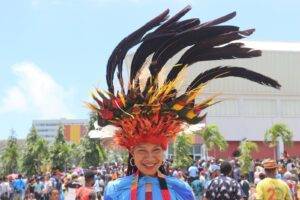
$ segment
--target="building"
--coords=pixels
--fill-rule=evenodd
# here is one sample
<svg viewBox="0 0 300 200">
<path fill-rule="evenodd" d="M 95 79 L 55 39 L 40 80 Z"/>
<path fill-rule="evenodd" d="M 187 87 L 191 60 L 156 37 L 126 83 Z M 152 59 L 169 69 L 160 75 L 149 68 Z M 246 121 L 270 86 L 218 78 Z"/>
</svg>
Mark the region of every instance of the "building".
<svg viewBox="0 0 300 200">
<path fill-rule="evenodd" d="M 33 121 L 33 125 L 36 129 L 39 135 L 40 135 L 49 141 L 53 141 L 57 134 L 60 126 L 63 126 L 64 130 L 64 136 L 66 140 L 71 142 L 78 143 L 80 142 L 80 138 L 86 134 L 87 134 L 88 128 L 88 120 L 80 119 L 58 119 L 54 120 L 35 120 Z"/>
<path fill-rule="evenodd" d="M 208 114 L 206 120 L 206 124 L 217 124 L 221 132 L 225 137 L 228 142 L 229 146 L 228 150 L 223 152 L 215 151 L 210 152 L 210 155 L 218 157 L 230 157 L 236 151 L 241 140 L 246 139 L 257 142 L 260 151 L 253 154 L 254 158 L 258 158 L 273 157 L 275 151 L 264 144 L 264 132 L 274 124 L 280 122 L 287 124 L 294 134 L 294 144 L 292 148 L 285 148 L 281 144 L 279 149 L 281 153 L 285 149 L 286 149 L 291 156 L 300 156 L 300 70 L 300 43 L 268 42 L 247 42 L 246 40 L 245 44 L 253 48 L 262 50 L 262 56 L 256 58 L 201 62 L 189 67 L 187 71 L 188 79 L 193 80 L 198 73 L 217 66 L 236 66 L 245 67 L 254 71 L 262 73 L 271 77 L 278 81 L 282 86 L 281 90 L 277 90 L 242 79 L 238 78 L 233 78 L 217 79 L 208 84 L 203 95 L 208 96 L 221 92 L 221 95 L 217 98 L 222 101 L 211 108 L 207 109 Z M 166 66 L 171 66 L 176 63 L 182 53 L 180 51 L 171 61 L 170 59 L 160 74 L 160 80 L 164 80 L 164 77 L 170 69 Z M 194 158 L 198 158 L 201 153 L 201 138 L 192 138 L 194 144 L 193 148 Z M 124 63 L 128 63 L 131 60 L 130 55 Z M 187 82 L 182 89 L 188 86 Z M 197 100 L 201 101 L 201 97 Z M 146 74 L 149 72 L 142 72 Z"/>
</svg>

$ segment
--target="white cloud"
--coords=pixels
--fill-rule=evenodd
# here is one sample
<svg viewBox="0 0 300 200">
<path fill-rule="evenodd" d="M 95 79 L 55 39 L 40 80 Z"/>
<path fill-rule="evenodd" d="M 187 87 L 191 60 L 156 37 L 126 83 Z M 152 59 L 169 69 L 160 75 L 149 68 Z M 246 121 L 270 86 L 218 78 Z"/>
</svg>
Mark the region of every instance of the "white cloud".
<svg viewBox="0 0 300 200">
<path fill-rule="evenodd" d="M 25 97 L 23 93 L 18 87 L 14 86 L 13 87 L 6 91 L 6 95 L 5 96 L 2 100 L 2 103 L 0 109 L 0 113 L 4 113 L 16 110 L 23 111 L 25 111 L 27 107 L 27 102 Z"/>
<path fill-rule="evenodd" d="M 72 95 L 70 91 L 64 88 L 60 85 L 47 73 L 41 70 L 38 66 L 33 63 L 29 62 L 24 62 L 12 66 L 12 70 L 18 79 L 17 83 L 9 89 L 6 95 L 2 100 L 2 107 L 0 107 L 0 112 L 4 113 L 5 112 L 18 111 L 16 112 L 25 111 L 34 113 L 40 118 L 52 118 L 69 117 L 73 117 L 68 106 L 67 101 Z"/>
</svg>

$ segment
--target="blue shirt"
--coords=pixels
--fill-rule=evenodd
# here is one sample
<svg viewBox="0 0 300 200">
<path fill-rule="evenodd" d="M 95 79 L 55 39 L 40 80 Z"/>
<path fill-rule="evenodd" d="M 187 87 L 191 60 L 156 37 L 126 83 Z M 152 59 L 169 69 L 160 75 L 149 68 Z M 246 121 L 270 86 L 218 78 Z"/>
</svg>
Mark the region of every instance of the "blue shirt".
<svg viewBox="0 0 300 200">
<path fill-rule="evenodd" d="M 198 168 L 195 166 L 191 166 L 190 168 L 189 166 L 188 173 L 189 171 L 189 176 L 192 177 L 198 177 Z"/>
<path fill-rule="evenodd" d="M 105 189 L 104 196 L 104 200 L 130 200 L 131 186 L 133 178 L 133 175 L 127 176 L 108 183 L 107 187 Z M 171 200 L 195 200 L 192 190 L 188 184 L 176 178 L 172 177 L 166 176 L 166 180 L 171 197 Z M 161 190 L 160 188 L 158 179 L 154 177 L 144 176 L 139 179 L 138 183 L 137 200 L 145 200 L 145 185 L 149 182 L 152 186 L 152 198 L 155 200 L 162 200 Z"/>
</svg>

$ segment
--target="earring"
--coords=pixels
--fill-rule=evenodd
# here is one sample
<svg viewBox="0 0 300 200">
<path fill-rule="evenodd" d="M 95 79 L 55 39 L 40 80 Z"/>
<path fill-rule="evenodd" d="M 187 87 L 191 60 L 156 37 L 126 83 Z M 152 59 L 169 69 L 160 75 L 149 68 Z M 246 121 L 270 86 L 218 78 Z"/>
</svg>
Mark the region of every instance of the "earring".
<svg viewBox="0 0 300 200">
<path fill-rule="evenodd" d="M 133 168 L 135 166 L 134 159 L 135 158 L 131 157 L 129 163 Z"/>
</svg>

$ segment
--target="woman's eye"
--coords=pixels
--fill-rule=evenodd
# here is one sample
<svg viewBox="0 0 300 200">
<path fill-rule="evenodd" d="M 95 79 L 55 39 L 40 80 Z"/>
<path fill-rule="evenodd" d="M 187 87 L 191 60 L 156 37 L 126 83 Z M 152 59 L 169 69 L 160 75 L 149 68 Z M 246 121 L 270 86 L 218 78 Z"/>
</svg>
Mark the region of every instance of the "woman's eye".
<svg viewBox="0 0 300 200">
<path fill-rule="evenodd" d="M 141 149 L 137 151 L 140 153 L 145 153 L 146 151 Z"/>
<path fill-rule="evenodd" d="M 157 153 L 161 151 L 161 149 L 154 149 L 154 152 Z"/>
</svg>

